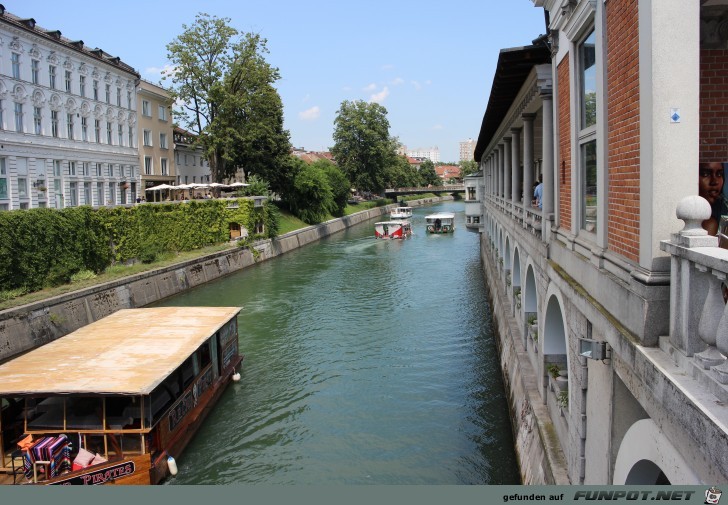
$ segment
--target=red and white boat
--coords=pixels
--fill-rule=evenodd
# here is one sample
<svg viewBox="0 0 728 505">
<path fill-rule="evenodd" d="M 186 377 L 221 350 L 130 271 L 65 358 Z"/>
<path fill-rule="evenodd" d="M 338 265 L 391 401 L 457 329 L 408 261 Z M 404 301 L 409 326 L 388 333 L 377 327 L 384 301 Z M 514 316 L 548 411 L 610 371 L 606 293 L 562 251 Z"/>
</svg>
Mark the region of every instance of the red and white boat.
<svg viewBox="0 0 728 505">
<path fill-rule="evenodd" d="M 412 234 L 412 230 L 410 222 L 405 220 L 397 220 L 395 221 L 384 221 L 375 223 L 375 237 L 378 239 L 404 239 L 409 238 Z"/>
</svg>

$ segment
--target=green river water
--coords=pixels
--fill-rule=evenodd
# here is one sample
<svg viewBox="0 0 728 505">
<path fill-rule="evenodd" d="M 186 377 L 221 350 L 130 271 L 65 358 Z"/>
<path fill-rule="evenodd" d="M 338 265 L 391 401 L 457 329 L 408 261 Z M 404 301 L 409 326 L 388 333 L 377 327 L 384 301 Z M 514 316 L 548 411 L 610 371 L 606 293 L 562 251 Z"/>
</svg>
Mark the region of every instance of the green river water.
<svg viewBox="0 0 728 505">
<path fill-rule="evenodd" d="M 239 322 L 241 352 L 245 355 L 241 381 L 230 386 L 178 461 L 179 473 L 166 484 L 346 485 L 351 484 L 520 484 L 511 429 L 479 259 L 477 234 L 464 229 L 463 202 L 448 202 L 414 209 L 412 222 L 415 235 L 407 241 L 386 241 L 374 239 L 374 220 L 164 301 L 156 305 L 242 306 Z M 437 211 L 455 211 L 457 228 L 453 235 L 426 235 L 424 215 Z"/>
</svg>

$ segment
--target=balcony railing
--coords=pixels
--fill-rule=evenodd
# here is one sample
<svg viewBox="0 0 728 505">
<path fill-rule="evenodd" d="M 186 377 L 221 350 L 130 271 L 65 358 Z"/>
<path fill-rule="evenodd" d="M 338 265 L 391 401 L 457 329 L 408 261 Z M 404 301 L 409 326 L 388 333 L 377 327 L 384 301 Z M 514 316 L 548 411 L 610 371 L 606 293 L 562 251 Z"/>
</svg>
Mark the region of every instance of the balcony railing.
<svg viewBox="0 0 728 505">
<path fill-rule="evenodd" d="M 701 226 L 702 221 L 710 217 L 711 209 L 707 201 L 698 196 L 690 196 L 679 203 L 677 217 L 685 222 L 684 229 L 673 235 L 670 240 L 661 242 L 661 249 L 671 255 L 670 329 L 669 344 L 673 349 L 665 349 L 683 370 L 702 384 L 721 401 L 728 401 L 728 322 L 728 250 L 718 247 L 718 237 L 709 236 Z"/>
</svg>

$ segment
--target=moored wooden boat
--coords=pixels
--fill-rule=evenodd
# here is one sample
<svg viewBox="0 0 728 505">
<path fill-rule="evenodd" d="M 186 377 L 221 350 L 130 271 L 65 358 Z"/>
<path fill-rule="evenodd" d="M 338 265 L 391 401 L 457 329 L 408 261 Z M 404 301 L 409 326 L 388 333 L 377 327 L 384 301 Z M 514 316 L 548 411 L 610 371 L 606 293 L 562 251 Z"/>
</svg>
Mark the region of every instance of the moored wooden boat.
<svg viewBox="0 0 728 505">
<path fill-rule="evenodd" d="M 31 351 L 0 366 L 0 396 L 3 400 L 0 421 L 0 462 L 4 471 L 11 472 L 15 469 L 14 481 L 42 484 L 155 484 L 176 471 L 175 457 L 179 456 L 211 410 L 230 381 L 239 378 L 237 370 L 243 359 L 238 349 L 237 307 L 163 307 L 122 310 Z M 19 473 L 16 466 L 22 463 L 24 469 Z"/>
</svg>

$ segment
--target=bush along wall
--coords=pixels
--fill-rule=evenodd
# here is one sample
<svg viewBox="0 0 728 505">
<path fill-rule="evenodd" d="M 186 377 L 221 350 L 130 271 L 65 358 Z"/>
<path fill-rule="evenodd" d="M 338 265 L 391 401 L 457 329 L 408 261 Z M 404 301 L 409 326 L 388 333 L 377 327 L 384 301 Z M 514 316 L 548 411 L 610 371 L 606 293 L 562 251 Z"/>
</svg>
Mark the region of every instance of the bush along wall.
<svg viewBox="0 0 728 505">
<path fill-rule="evenodd" d="M 230 224 L 235 223 L 246 228 L 251 239 L 273 238 L 278 232 L 279 214 L 274 204 L 267 202 L 256 208 L 252 199 L 239 199 L 194 201 L 178 204 L 145 204 L 132 207 L 99 208 L 83 207 L 60 209 L 36 209 L 0 212 L 0 291 L 22 290 L 28 292 L 69 282 L 72 275 L 83 270 L 99 273 L 113 263 L 152 262 L 161 254 L 192 250 L 211 245 L 227 242 L 230 238 Z"/>
</svg>

